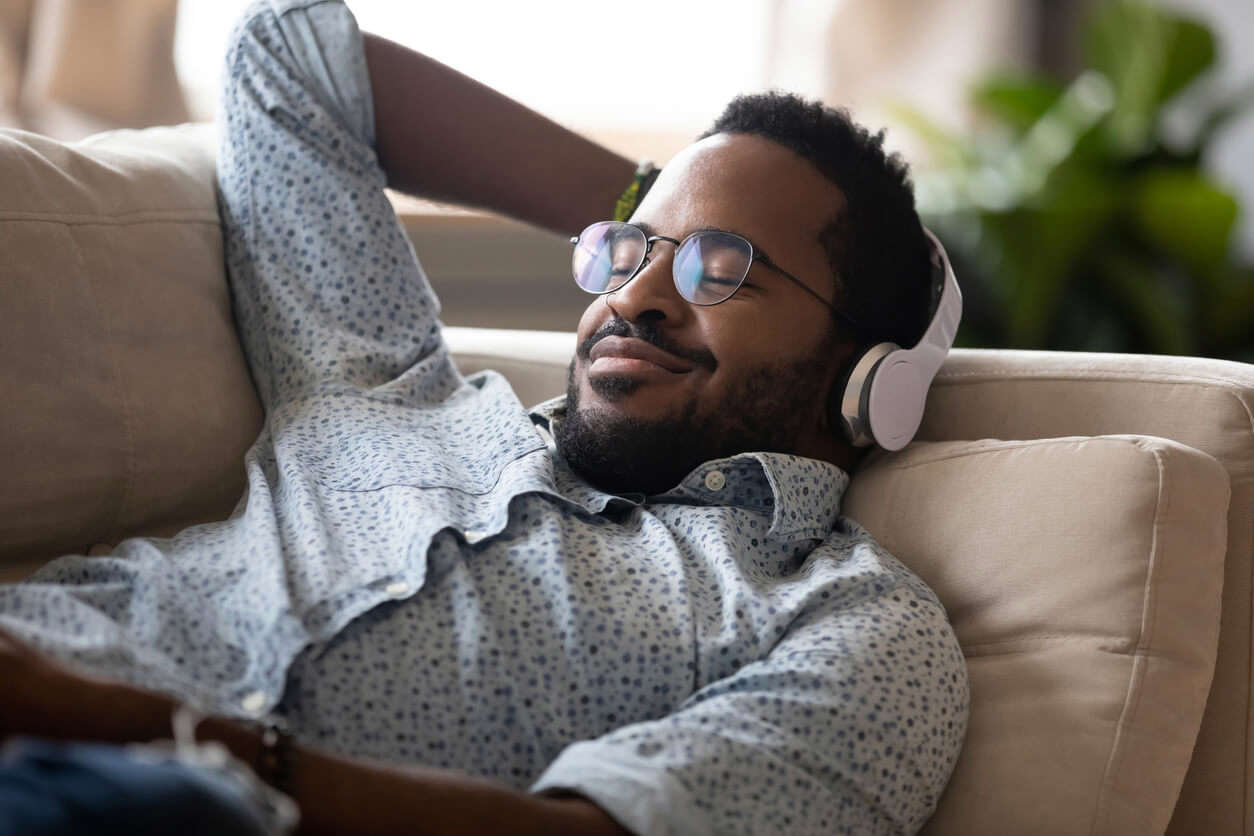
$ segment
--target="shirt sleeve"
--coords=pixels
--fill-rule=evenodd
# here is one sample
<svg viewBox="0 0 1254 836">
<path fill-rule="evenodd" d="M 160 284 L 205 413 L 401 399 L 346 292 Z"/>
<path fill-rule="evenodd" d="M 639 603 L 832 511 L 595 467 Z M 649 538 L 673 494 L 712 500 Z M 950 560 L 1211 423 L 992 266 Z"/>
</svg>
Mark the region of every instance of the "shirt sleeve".
<svg viewBox="0 0 1254 836">
<path fill-rule="evenodd" d="M 969 695 L 964 658 L 941 605 L 921 581 L 888 588 L 883 594 L 850 607 L 827 602 L 801 617 L 766 657 L 698 690 L 667 717 L 623 727 L 596 739 L 577 742 L 565 748 L 531 787 L 530 792 L 566 790 L 585 796 L 638 836 L 669 834 L 899 834 L 916 832 L 933 812 L 959 754 L 966 729 Z"/>
<path fill-rule="evenodd" d="M 404 401 L 430 401 L 432 392 L 418 390 L 451 383 L 451 366 L 444 357 L 437 300 L 385 193 L 386 178 L 374 150 L 374 111 L 362 36 L 350 11 L 339 0 L 263 0 L 252 4 L 233 30 L 227 53 L 220 119 L 222 129 L 218 161 L 219 208 L 223 220 L 227 265 L 236 321 L 258 392 L 266 408 L 316 389 L 373 389 L 415 371 L 388 392 Z M 426 358 L 433 369 L 413 368 Z"/>
</svg>

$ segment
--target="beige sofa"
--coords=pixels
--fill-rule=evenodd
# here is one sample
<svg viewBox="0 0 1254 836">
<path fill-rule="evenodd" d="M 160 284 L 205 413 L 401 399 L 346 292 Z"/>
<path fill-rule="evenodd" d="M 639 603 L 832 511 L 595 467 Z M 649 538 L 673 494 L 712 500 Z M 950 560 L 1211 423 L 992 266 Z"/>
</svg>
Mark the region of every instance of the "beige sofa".
<svg viewBox="0 0 1254 836">
<path fill-rule="evenodd" d="M 956 350 L 933 387 L 920 439 L 898 455 L 877 455 L 855 475 L 844 508 L 933 586 L 946 605 L 968 657 L 974 699 L 967 742 L 954 776 L 925 832 L 940 834 L 1254 834 L 1254 750 L 1251 745 L 1251 554 L 1254 549 L 1254 367 L 1192 358 Z M 0 135 L 0 569 L 10 581 L 60 553 L 105 553 L 124 537 L 172 535 L 187 526 L 225 518 L 239 508 L 244 487 L 242 458 L 264 421 L 233 326 L 214 199 L 211 128 L 184 128 L 113 133 L 71 146 L 16 131 Z M 570 333 L 448 329 L 447 336 L 465 373 L 490 366 L 506 374 L 527 404 L 560 392 L 573 339 Z"/>
</svg>

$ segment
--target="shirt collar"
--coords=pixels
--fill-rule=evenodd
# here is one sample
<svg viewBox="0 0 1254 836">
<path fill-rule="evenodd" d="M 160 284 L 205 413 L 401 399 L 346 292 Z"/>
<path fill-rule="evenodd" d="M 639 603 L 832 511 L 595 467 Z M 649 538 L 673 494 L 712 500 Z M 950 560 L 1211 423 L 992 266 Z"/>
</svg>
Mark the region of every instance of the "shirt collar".
<svg viewBox="0 0 1254 836">
<path fill-rule="evenodd" d="M 649 498 L 649 502 L 670 502 L 699 505 L 743 507 L 771 514 L 772 521 L 766 536 L 776 539 L 825 539 L 834 527 L 850 477 L 844 470 L 828 462 L 783 453 L 750 452 L 706 462 L 697 467 L 672 489 Z M 530 412 L 532 420 L 551 452 L 556 453 L 552 429 L 565 405 L 565 396 L 559 396 L 537 405 Z"/>
</svg>

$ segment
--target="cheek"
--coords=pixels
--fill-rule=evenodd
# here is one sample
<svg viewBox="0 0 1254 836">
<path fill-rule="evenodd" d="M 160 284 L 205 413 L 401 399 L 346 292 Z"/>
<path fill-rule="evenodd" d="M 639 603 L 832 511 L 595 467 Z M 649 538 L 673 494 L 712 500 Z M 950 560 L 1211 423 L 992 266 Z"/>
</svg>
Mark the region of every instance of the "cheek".
<svg viewBox="0 0 1254 836">
<path fill-rule="evenodd" d="M 743 310 L 726 309 L 721 311 L 716 308 L 710 309 L 720 315 L 707 318 L 702 336 L 704 344 L 711 350 L 718 362 L 717 367 L 705 386 L 705 398 L 719 405 L 734 389 L 747 372 L 770 362 L 775 336 L 751 308 L 745 305 Z"/>
<path fill-rule="evenodd" d="M 741 367 L 759 366 L 806 353 L 810 346 L 813 327 L 810 318 L 790 309 L 783 310 L 766 306 L 745 306 L 720 312 L 721 316 L 711 318 L 706 329 L 707 343 L 719 359 L 720 365 Z"/>
<path fill-rule="evenodd" d="M 590 303 L 581 316 L 577 326 L 577 343 L 581 343 L 594 333 L 604 322 L 607 318 L 608 310 L 603 297 L 597 297 Z"/>
<path fill-rule="evenodd" d="M 815 318 L 813 311 L 752 308 L 746 305 L 744 310 L 710 323 L 707 333 L 708 344 L 720 363 L 711 384 L 720 392 L 730 391 L 748 375 L 766 368 L 791 366 L 804 359 L 812 356 L 828 332 L 826 319 Z"/>
</svg>

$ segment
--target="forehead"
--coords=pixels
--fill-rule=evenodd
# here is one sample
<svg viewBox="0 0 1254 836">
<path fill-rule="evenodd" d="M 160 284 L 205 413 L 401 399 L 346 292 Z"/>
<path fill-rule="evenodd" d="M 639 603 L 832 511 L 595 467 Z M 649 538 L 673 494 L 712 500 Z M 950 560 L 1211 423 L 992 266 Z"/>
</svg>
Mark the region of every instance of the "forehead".
<svg viewBox="0 0 1254 836">
<path fill-rule="evenodd" d="M 650 224 L 663 235 L 678 236 L 700 227 L 715 227 L 741 232 L 769 251 L 772 243 L 794 247 L 806 242 L 818 247 L 818 234 L 844 204 L 843 194 L 814 165 L 786 147 L 762 137 L 743 134 L 717 134 L 686 147 L 666 165 L 635 217 Z"/>
</svg>

